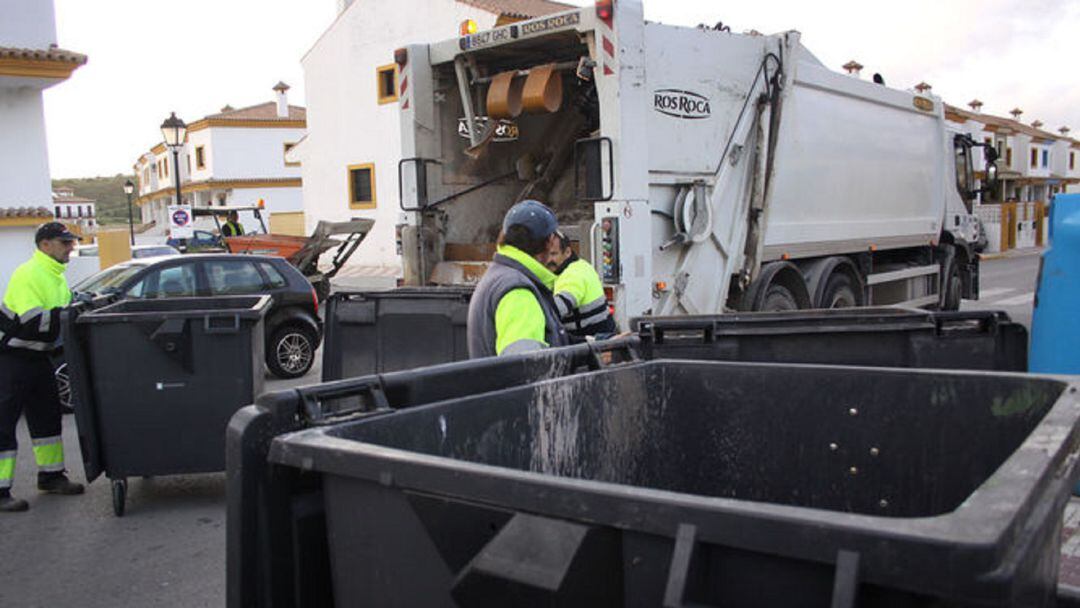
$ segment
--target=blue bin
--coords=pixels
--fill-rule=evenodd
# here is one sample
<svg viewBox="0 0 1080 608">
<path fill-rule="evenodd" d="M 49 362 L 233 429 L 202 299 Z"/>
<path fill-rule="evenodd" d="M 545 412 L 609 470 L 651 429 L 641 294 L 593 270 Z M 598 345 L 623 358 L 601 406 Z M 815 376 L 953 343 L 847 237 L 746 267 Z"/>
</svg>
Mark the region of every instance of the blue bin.
<svg viewBox="0 0 1080 608">
<path fill-rule="evenodd" d="M 1029 360 L 1030 371 L 1035 373 L 1080 374 L 1080 194 L 1055 195 L 1050 208 L 1049 245 L 1041 259 L 1032 323 Z M 1074 487 L 1073 494 L 1080 497 L 1080 482 Z"/>
<path fill-rule="evenodd" d="M 1050 210 L 1049 246 L 1042 255 L 1036 293 L 1031 332 L 1029 370 L 1036 373 L 1080 374 L 1080 194 L 1065 194 L 1054 197 Z"/>
</svg>

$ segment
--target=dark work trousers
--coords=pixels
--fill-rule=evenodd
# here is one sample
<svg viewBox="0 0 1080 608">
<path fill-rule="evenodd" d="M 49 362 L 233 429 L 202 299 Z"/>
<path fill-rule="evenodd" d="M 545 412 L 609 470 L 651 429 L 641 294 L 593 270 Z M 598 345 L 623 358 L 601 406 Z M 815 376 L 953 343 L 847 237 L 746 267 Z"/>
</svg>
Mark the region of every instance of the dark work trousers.
<svg viewBox="0 0 1080 608">
<path fill-rule="evenodd" d="M 26 350 L 0 350 L 0 460 L 7 460 L 0 469 L 13 469 L 15 453 L 17 449 L 16 426 L 21 415 L 25 413 L 29 432 L 33 440 L 35 457 L 40 472 L 60 471 L 64 470 L 61 439 L 62 423 L 62 412 L 58 390 L 54 376 L 52 362 L 47 354 Z M 0 490 L 10 486 L 11 479 L 3 479 L 5 471 L 0 471 Z"/>
</svg>

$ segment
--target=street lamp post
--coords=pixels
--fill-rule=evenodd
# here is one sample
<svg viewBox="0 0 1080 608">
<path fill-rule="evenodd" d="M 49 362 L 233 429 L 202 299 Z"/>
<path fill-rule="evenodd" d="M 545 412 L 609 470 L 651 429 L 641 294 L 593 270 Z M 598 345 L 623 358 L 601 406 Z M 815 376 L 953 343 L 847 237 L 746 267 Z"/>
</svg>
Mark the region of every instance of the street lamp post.
<svg viewBox="0 0 1080 608">
<path fill-rule="evenodd" d="M 161 129 L 166 145 L 172 150 L 174 159 L 173 168 L 175 179 L 175 185 L 176 205 L 182 204 L 181 193 L 181 184 L 178 157 L 180 148 L 184 143 L 187 125 L 172 112 L 168 118 L 161 124 Z"/>
<path fill-rule="evenodd" d="M 123 185 L 123 189 L 127 197 L 129 216 L 129 221 L 130 241 L 132 246 L 135 246 L 135 241 L 133 220 L 132 199 L 132 195 L 136 186 L 131 180 L 127 180 Z"/>
</svg>

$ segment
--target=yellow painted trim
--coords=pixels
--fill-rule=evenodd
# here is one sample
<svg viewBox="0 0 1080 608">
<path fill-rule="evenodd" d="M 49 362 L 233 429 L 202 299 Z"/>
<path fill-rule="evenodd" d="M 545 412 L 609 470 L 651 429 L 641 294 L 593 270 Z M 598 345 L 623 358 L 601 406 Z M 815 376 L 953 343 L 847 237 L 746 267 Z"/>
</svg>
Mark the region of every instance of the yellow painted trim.
<svg viewBox="0 0 1080 608">
<path fill-rule="evenodd" d="M 346 173 L 349 197 L 349 209 L 375 209 L 377 205 L 375 166 L 374 163 L 364 163 L 349 165 Z M 357 169 L 367 169 L 370 171 L 371 191 L 372 200 L 369 202 L 355 202 L 355 196 L 353 188 L 352 172 Z"/>
<path fill-rule="evenodd" d="M 151 153 L 159 155 L 165 153 L 167 149 L 166 143 L 160 143 L 151 148 Z"/>
<path fill-rule="evenodd" d="M 0 227 L 6 227 L 29 226 L 35 227 L 51 220 L 47 217 L 2 217 L 0 220 Z"/>
<path fill-rule="evenodd" d="M 44 78 L 66 80 L 82 64 L 66 61 L 57 61 L 16 57 L 5 57 L 0 59 L 0 76 L 6 76 L 36 78 Z"/>
<path fill-rule="evenodd" d="M 294 178 L 286 180 L 260 180 L 252 181 L 228 180 L 205 182 L 189 182 L 181 186 L 181 194 L 210 190 L 225 189 L 283 188 L 290 187 L 302 187 L 302 178 Z M 134 201 L 136 205 L 142 205 L 151 200 L 164 196 L 173 196 L 176 187 L 170 186 L 139 197 Z"/>
<path fill-rule="evenodd" d="M 212 127 L 231 128 L 306 128 L 306 120 L 253 119 L 201 119 L 188 126 L 187 134 Z"/>
<path fill-rule="evenodd" d="M 301 162 L 290 162 L 286 159 L 286 155 L 287 155 L 291 146 L 295 146 L 297 142 L 284 142 L 283 145 L 283 157 L 284 165 L 288 167 L 292 167 L 301 166 Z"/>
<path fill-rule="evenodd" d="M 399 70 L 396 63 L 384 65 L 376 68 L 376 91 L 378 104 L 381 105 L 396 102 L 399 97 Z M 391 70 L 394 72 L 394 90 L 393 94 L 384 96 L 382 94 L 381 87 L 382 73 Z"/>
</svg>

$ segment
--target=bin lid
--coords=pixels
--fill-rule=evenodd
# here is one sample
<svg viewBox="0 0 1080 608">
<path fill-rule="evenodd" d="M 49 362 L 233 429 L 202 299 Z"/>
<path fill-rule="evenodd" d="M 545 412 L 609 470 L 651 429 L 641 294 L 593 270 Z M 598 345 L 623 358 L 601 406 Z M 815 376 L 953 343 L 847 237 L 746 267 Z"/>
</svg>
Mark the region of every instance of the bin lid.
<svg viewBox="0 0 1080 608">
<path fill-rule="evenodd" d="M 103 323 L 122 323 L 154 320 L 158 321 L 172 319 L 203 318 L 207 316 L 226 316 L 244 319 L 257 320 L 264 317 L 272 300 L 270 296 L 264 295 L 244 296 L 188 297 L 156 299 L 139 299 L 123 300 L 114 304 L 80 315 L 75 322 L 80 324 Z"/>
</svg>

